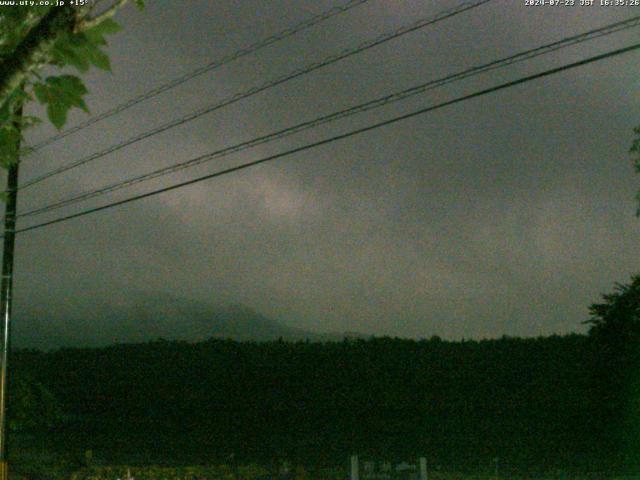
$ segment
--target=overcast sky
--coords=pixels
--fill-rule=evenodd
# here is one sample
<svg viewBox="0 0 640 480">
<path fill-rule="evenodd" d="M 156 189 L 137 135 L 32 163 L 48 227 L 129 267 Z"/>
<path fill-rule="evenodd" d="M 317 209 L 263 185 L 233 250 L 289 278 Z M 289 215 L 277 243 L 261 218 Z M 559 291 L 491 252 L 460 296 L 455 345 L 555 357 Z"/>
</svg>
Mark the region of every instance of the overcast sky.
<svg viewBox="0 0 640 480">
<path fill-rule="evenodd" d="M 36 305 L 54 310 L 64 303 L 135 295 L 139 292 L 164 292 L 200 301 L 242 303 L 284 323 L 316 331 L 354 331 L 413 337 L 479 338 L 506 335 L 531 336 L 583 331 L 589 304 L 637 271 L 640 222 L 635 216 L 634 194 L 640 186 L 628 153 L 634 126 L 640 124 L 640 53 L 636 52 L 502 91 L 267 164 L 19 236 L 16 261 L 16 313 Z M 305 76 L 25 190 L 18 201 L 21 210 L 180 161 L 432 79 L 640 13 L 640 7 L 527 7 L 522 0 L 497 0 Z M 143 13 L 130 6 L 117 15 L 125 30 L 110 38 L 113 73 L 93 71 L 86 76 L 91 113 L 99 113 L 138 94 L 342 2 L 323 0 L 154 0 Z M 60 141 L 23 162 L 22 181 L 125 138 L 408 23 L 457 5 L 460 1 L 370 0 L 365 4 L 246 58 L 207 74 Z M 69 208 L 70 213 L 291 148 L 515 78 L 637 42 L 636 28 L 443 88 L 415 98 Z M 28 134 L 33 143 L 52 134 L 53 129 L 43 125 Z M 69 127 L 87 118 L 83 112 L 73 113 Z"/>
</svg>

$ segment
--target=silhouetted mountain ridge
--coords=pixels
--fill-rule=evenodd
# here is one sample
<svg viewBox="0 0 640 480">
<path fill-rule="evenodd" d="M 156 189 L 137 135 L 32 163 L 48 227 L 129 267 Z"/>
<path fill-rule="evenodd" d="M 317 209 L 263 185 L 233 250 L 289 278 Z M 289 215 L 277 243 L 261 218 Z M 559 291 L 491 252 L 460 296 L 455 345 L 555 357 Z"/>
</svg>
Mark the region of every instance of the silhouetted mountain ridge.
<svg viewBox="0 0 640 480">
<path fill-rule="evenodd" d="M 68 302 L 55 305 L 47 309 L 33 307 L 26 311 L 16 313 L 13 331 L 13 340 L 16 347 L 46 349 L 77 346 L 96 347 L 119 343 L 138 343 L 161 338 L 168 340 L 201 341 L 212 337 L 233 339 L 239 341 L 272 341 L 280 338 L 290 341 L 302 340 L 319 341 L 339 340 L 345 337 L 366 337 L 357 333 L 318 333 L 286 325 L 276 320 L 269 318 L 250 308 L 239 304 L 206 303 L 159 293 L 137 293 L 130 295 L 123 295 L 119 298 L 92 300 L 74 299 Z"/>
</svg>

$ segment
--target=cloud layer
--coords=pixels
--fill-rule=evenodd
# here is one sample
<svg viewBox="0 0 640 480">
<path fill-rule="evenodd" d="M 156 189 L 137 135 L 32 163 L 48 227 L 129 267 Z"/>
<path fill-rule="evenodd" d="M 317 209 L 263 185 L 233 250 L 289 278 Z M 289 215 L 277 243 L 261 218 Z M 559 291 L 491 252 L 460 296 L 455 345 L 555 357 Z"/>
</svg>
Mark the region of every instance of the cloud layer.
<svg viewBox="0 0 640 480">
<path fill-rule="evenodd" d="M 291 325 L 319 331 L 353 330 L 400 336 L 489 337 L 582 331 L 588 305 L 637 270 L 638 225 L 633 197 L 638 186 L 627 152 L 635 125 L 640 123 L 639 55 L 634 53 L 465 103 L 269 164 L 20 236 L 16 269 L 16 309 L 57 304 L 62 299 L 102 296 L 128 289 L 158 290 L 197 300 L 239 302 Z M 409 35 L 131 147 L 24 192 L 19 201 L 23 209 L 182 160 L 474 65 L 631 16 L 635 11 L 593 6 L 568 9 L 527 8 L 519 2 L 497 1 L 434 27 Z M 113 75 L 95 72 L 88 77 L 91 111 L 98 112 L 171 78 L 329 7 L 331 2 L 217 2 L 192 0 L 188 2 L 151 1 L 146 12 L 124 11 L 120 19 L 126 28 L 111 43 Z M 410 21 L 456 4 L 374 1 L 254 56 L 217 70 L 39 152 L 22 167 L 24 179 L 136 133 Z M 116 199 L 293 147 L 506 80 L 632 43 L 636 31 L 609 37 L 426 94 L 407 101 L 113 195 Z M 34 141 L 52 133 L 44 128 L 33 132 Z"/>
</svg>

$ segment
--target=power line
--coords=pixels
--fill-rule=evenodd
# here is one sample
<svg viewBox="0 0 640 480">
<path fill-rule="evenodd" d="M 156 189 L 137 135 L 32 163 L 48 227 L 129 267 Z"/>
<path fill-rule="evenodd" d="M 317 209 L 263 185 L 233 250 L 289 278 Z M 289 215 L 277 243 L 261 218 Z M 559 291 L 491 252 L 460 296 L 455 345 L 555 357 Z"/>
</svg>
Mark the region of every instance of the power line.
<svg viewBox="0 0 640 480">
<path fill-rule="evenodd" d="M 22 190 L 52 177 L 83 165 L 145 139 L 173 128 L 257 94 L 347 58 L 414 31 L 434 24 L 489 2 L 493 0 L 476 0 L 472 2 L 466 2 L 458 6 L 429 17 L 418 20 L 391 32 L 386 33 L 352 48 L 345 49 L 338 53 L 327 57 L 321 61 L 312 63 L 304 67 L 293 71 L 285 75 L 233 95 L 217 103 L 205 107 L 143 133 L 137 135 L 88 156 L 61 166 L 25 182 L 19 187 Z"/>
<path fill-rule="evenodd" d="M 166 175 L 235 153 L 331 122 L 402 100 L 421 93 L 476 75 L 524 61 L 587 41 L 640 25 L 640 15 L 629 19 L 611 24 L 522 52 L 478 66 L 397 92 L 327 115 L 231 146 L 173 165 L 89 191 L 70 196 L 50 204 L 24 212 L 19 217 L 31 216 L 48 212 L 73 204 L 122 189 L 139 183 Z"/>
<path fill-rule="evenodd" d="M 317 15 L 311 17 L 297 24 L 257 42 L 211 62 L 139 95 L 113 108 L 91 118 L 77 125 L 48 138 L 28 149 L 29 153 L 39 150 L 63 138 L 98 122 L 122 112 L 138 104 L 176 87 L 190 80 L 241 58 L 257 52 L 262 49 L 294 35 L 333 17 L 348 11 L 367 2 L 369 0 L 350 0 L 346 5 L 334 7 Z"/>
<path fill-rule="evenodd" d="M 640 49 L 640 42 L 636 44 L 585 59 L 521 78 L 469 94 L 435 105 L 427 107 L 380 122 L 299 147 L 243 164 L 179 183 L 97 207 L 54 219 L 17 230 L 16 233 L 21 233 L 70 220 L 156 195 L 245 169 L 314 148 L 357 135 L 439 109 L 532 81 L 612 57 L 620 55 L 631 51 Z"/>
</svg>

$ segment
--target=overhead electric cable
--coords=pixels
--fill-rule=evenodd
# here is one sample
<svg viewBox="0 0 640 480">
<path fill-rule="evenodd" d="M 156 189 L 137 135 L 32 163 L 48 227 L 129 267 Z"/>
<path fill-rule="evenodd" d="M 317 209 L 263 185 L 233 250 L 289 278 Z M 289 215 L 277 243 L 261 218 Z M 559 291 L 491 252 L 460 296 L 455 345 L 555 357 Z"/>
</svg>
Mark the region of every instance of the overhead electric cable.
<svg viewBox="0 0 640 480">
<path fill-rule="evenodd" d="M 640 49 L 640 42 L 630 46 L 614 50 L 579 61 L 568 64 L 501 84 L 434 105 L 430 106 L 367 126 L 356 129 L 299 147 L 294 148 L 286 151 L 189 180 L 93 208 L 16 230 L 16 234 L 38 229 L 112 208 L 214 178 L 218 177 L 272 161 L 367 132 L 433 111 L 515 86 L 619 55 Z"/>
<path fill-rule="evenodd" d="M 70 196 L 50 204 L 21 213 L 18 217 L 23 217 L 41 214 L 112 192 L 149 180 L 188 168 L 282 138 L 340 119 L 377 108 L 466 78 L 524 61 L 587 41 L 640 25 L 640 15 L 629 19 L 611 24 L 522 52 L 434 80 L 357 105 L 349 108 L 286 128 L 260 137 L 218 150 L 214 152 L 144 174 L 113 183 L 96 189 Z"/>
<path fill-rule="evenodd" d="M 311 17 L 299 23 L 261 40 L 202 66 L 143 93 L 111 109 L 92 117 L 77 125 L 52 136 L 29 148 L 28 152 L 33 152 L 43 148 L 63 138 L 98 122 L 122 112 L 138 104 L 176 87 L 190 80 L 241 58 L 252 54 L 268 46 L 283 40 L 333 17 L 346 12 L 365 3 L 370 0 L 351 0 L 344 5 L 334 7 L 317 15 Z"/>
<path fill-rule="evenodd" d="M 18 188 L 22 190 L 57 175 L 83 165 L 133 144 L 213 112 L 259 93 L 337 62 L 419 29 L 429 26 L 491 1 L 493 0 L 476 0 L 472 2 L 467 2 L 430 17 L 421 19 L 391 32 L 383 34 L 352 48 L 345 49 L 318 62 L 314 62 L 304 67 L 293 71 L 285 75 L 233 95 L 217 103 L 205 107 L 143 133 L 137 135 L 88 156 L 61 166 L 25 182 Z"/>
</svg>

